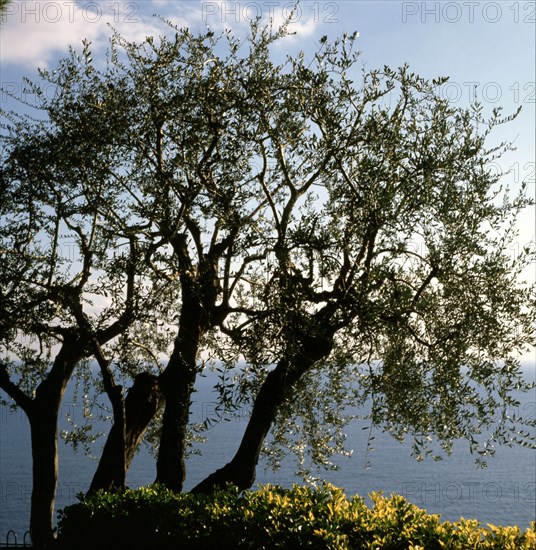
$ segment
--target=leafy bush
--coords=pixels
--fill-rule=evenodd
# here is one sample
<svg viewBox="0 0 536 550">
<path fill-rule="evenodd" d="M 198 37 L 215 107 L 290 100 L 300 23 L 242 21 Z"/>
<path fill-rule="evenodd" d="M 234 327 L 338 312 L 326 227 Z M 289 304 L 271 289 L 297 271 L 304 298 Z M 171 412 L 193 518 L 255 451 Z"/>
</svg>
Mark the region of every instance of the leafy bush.
<svg viewBox="0 0 536 550">
<path fill-rule="evenodd" d="M 440 522 L 439 515 L 431 515 L 397 495 L 386 497 L 378 493 L 371 494 L 373 506 L 369 509 L 361 496 L 347 499 L 342 490 L 329 484 L 316 488 L 294 486 L 291 490 L 268 484 L 259 490 L 240 493 L 232 487 L 211 495 L 175 494 L 158 485 L 113 494 L 100 492 L 60 511 L 58 547 L 62 549 L 156 549 L 187 548 L 224 550 L 294 548 L 345 550 L 354 549 L 418 550 L 467 549 L 536 550 L 536 523 L 523 533 L 518 527 L 481 526 L 478 521 L 462 519 L 458 522 Z"/>
</svg>

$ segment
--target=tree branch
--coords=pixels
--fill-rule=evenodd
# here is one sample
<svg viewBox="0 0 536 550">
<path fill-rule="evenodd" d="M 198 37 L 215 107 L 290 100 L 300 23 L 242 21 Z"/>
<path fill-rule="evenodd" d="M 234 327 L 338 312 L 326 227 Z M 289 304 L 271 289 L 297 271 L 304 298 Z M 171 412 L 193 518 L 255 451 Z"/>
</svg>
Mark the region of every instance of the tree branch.
<svg viewBox="0 0 536 550">
<path fill-rule="evenodd" d="M 29 415 L 33 402 L 31 398 L 19 388 L 16 384 L 11 381 L 7 370 L 7 366 L 4 362 L 0 362 L 0 387 L 24 410 L 27 415 Z"/>
</svg>

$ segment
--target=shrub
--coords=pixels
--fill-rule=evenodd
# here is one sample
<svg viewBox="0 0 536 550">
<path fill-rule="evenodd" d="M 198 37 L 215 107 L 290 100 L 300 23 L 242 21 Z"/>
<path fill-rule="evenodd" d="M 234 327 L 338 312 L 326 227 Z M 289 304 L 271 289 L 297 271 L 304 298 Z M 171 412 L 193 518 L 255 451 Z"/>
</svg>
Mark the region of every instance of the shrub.
<svg viewBox="0 0 536 550">
<path fill-rule="evenodd" d="M 349 550 L 357 549 L 414 550 L 469 549 L 536 550 L 536 527 L 534 523 L 524 533 L 517 527 L 481 526 L 477 520 L 462 519 L 457 522 L 441 522 L 438 515 L 431 515 L 397 495 L 386 497 L 379 493 L 370 494 L 373 506 L 368 509 L 363 498 L 358 496 L 348 500 L 342 490 L 329 484 L 316 488 L 298 486 L 288 489 L 268 484 L 259 490 L 239 493 L 233 486 L 212 495 L 175 494 L 158 485 L 115 493 L 100 492 L 60 511 L 58 529 L 58 548 L 132 550 L 152 548 L 165 550 L 182 548 L 235 550 L 248 549 L 264 550 L 290 548 Z"/>
</svg>

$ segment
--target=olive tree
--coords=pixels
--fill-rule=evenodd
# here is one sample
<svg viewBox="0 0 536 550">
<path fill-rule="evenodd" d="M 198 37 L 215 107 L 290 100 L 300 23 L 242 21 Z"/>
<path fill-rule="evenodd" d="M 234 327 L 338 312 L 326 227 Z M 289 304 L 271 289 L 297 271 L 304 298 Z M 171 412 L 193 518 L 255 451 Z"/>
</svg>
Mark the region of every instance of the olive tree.
<svg viewBox="0 0 536 550">
<path fill-rule="evenodd" d="M 510 198 L 490 164 L 509 148 L 509 144 L 485 145 L 494 129 L 517 116 L 502 117 L 498 108 L 485 121 L 480 104 L 464 110 L 453 106 L 439 93 L 444 77 L 430 82 L 410 72 L 407 66 L 394 70 L 387 68 L 363 74 L 360 87 L 355 87 L 353 37 L 345 37 L 317 53 L 314 64 L 303 56 L 288 61 L 288 71 L 297 84 L 265 101 L 261 122 L 263 131 L 256 147 L 264 165 L 259 177 L 263 198 L 271 206 L 271 231 L 264 236 L 275 261 L 267 277 L 259 263 L 256 290 L 243 297 L 244 303 L 262 303 L 258 313 L 221 326 L 247 360 L 247 368 L 237 375 L 237 387 L 250 397 L 252 414 L 234 459 L 194 488 L 201 492 L 229 482 L 245 489 L 253 484 L 258 459 L 270 428 L 275 427 L 270 453 L 277 458 L 278 446 L 293 446 L 304 464 L 306 453 L 317 463 L 328 465 L 330 453 L 343 450 L 341 407 L 372 400 L 371 426 L 381 427 L 400 440 L 413 434 L 416 459 L 432 454 L 434 438 L 448 454 L 455 439 L 466 439 L 480 464 L 493 451 L 494 443 L 533 445 L 532 420 L 512 419 L 507 410 L 518 404 L 511 394 L 514 389 L 528 389 L 516 358 L 534 344 L 534 289 L 521 282 L 523 270 L 535 257 L 529 248 L 512 261 L 510 250 L 516 216 L 532 203 L 524 190 Z"/>
<path fill-rule="evenodd" d="M 150 326 L 152 354 L 165 351 L 165 337 L 157 338 L 156 322 L 168 319 L 161 307 L 170 305 L 167 282 L 154 278 L 141 259 L 147 255 L 146 244 L 120 218 L 109 219 L 103 213 L 120 206 L 112 188 L 104 184 L 116 161 L 96 145 L 97 138 L 103 144 L 111 139 L 112 126 L 98 125 L 99 110 L 94 109 L 84 117 L 80 116 L 77 94 L 88 94 L 87 87 L 72 76 L 83 66 L 82 76 L 92 78 L 87 48 L 83 54 L 64 61 L 54 81 L 43 71 L 44 83 L 55 82 L 58 92 L 56 97 L 48 99 L 41 86 L 27 82 L 38 98 L 31 114 L 4 113 L 0 217 L 0 259 L 2 284 L 0 337 L 2 356 L 0 367 L 0 386 L 29 417 L 33 460 L 33 483 L 30 529 L 35 547 L 47 546 L 53 538 L 53 511 L 58 469 L 57 450 L 57 425 L 59 408 L 67 385 L 77 365 L 82 376 L 91 378 L 90 358 L 96 359 L 102 375 L 101 384 L 111 400 L 116 438 L 111 446 L 116 459 L 109 469 L 115 486 L 123 487 L 128 463 L 126 421 L 132 421 L 132 412 L 126 408 L 122 388 L 111 371 L 111 357 L 124 357 L 126 346 L 142 347 Z M 134 388 L 144 387 L 151 418 L 161 402 L 160 396 L 151 392 L 152 380 L 144 376 Z M 75 442 L 91 440 L 93 435 L 83 428 L 68 437 Z M 139 371 L 122 361 L 119 366 L 133 377 Z M 121 131 L 120 120 L 116 117 L 113 131 Z M 141 415 L 138 398 L 135 420 Z M 143 354 L 137 353 L 137 361 L 143 363 Z"/>
<path fill-rule="evenodd" d="M 42 300 L 57 300 L 67 311 L 72 330 L 87 338 L 62 378 L 48 439 L 55 445 L 57 406 L 76 363 L 92 356 L 102 368 L 102 385 L 111 399 L 115 418 L 90 490 L 124 487 L 125 473 L 152 417 L 165 401 L 157 464 L 157 480 L 178 491 L 182 488 L 191 396 L 199 366 L 197 362 L 204 338 L 228 313 L 240 311 L 231 298 L 249 263 L 265 253 L 257 244 L 263 232 L 265 201 L 258 201 L 252 184 L 257 168 L 250 160 L 255 151 L 242 150 L 256 131 L 240 93 L 250 65 L 237 58 L 238 41 L 229 36 L 227 59 L 217 59 L 212 51 L 218 42 L 211 33 L 197 38 L 182 30 L 171 40 L 163 40 L 157 47 L 150 38 L 141 47 L 114 36 L 105 70 L 95 65 L 88 42 L 81 53 L 72 52 L 55 71 L 41 71 L 41 83 L 30 83 L 42 118 L 5 112 L 2 192 L 8 199 L 3 204 L 3 275 L 16 292 L 27 292 L 17 278 L 22 272 L 10 263 L 30 263 L 32 269 L 46 274 L 46 282 L 24 273 L 24 282 L 43 289 Z M 14 320 L 14 331 L 4 331 L 2 342 L 6 358 L 2 381 L 4 390 L 20 405 L 11 376 L 35 377 L 33 363 L 23 360 L 22 353 L 35 353 L 32 340 L 19 349 L 16 330 L 36 331 L 34 325 L 21 327 L 25 319 L 16 308 L 21 298 L 7 291 L 3 318 Z M 48 504 L 41 514 L 49 518 L 43 539 L 50 538 L 53 491 L 40 496 Z M 125 399 L 115 377 L 135 379 Z M 52 347 L 42 359 L 41 374 L 50 377 Z M 251 58 L 276 37 L 261 36 L 250 53 Z M 28 298 L 25 314 L 40 318 L 39 303 Z M 97 332 L 101 322 L 113 320 L 114 331 Z M 68 252 L 77 247 L 80 258 L 62 257 L 61 246 Z M 15 225 L 29 247 L 15 245 Z M 33 543 L 40 544 L 37 528 L 32 519 Z M 35 460 L 44 450 L 36 444 Z M 100 296 L 99 304 L 90 304 L 93 296 Z M 66 281 L 58 295 L 58 280 Z M 35 241 L 43 252 L 33 253 Z M 54 324 L 49 332 L 60 332 Z"/>
<path fill-rule="evenodd" d="M 61 379 L 62 389 L 80 360 L 94 358 L 101 367 L 102 383 L 114 405 L 114 420 L 91 489 L 122 487 L 125 472 L 151 420 L 163 405 L 155 479 L 180 492 L 185 479 L 192 392 L 209 356 L 235 374 L 218 384 L 224 402 L 250 402 L 253 411 L 234 459 L 194 488 L 205 492 L 228 482 L 250 488 L 262 450 L 277 459 L 283 446 L 326 466 L 332 453 L 342 451 L 343 407 L 372 399 L 371 422 L 400 438 L 413 433 L 418 458 L 430 451 L 424 443 L 435 435 L 448 453 L 454 438 L 467 438 L 473 452 L 488 454 L 492 440 L 509 444 L 530 440 L 507 415 L 513 389 L 527 389 L 515 357 L 533 342 L 533 291 L 519 279 L 529 252 L 511 261 L 507 256 L 516 218 L 530 203 L 523 193 L 510 197 L 489 165 L 510 146 L 487 144 L 493 128 L 511 119 L 495 112 L 485 121 L 480 105 L 465 109 L 453 106 L 438 93 L 444 78 L 429 82 L 405 68 L 359 72 L 353 35 L 329 43 L 325 38 L 312 60 L 303 53 L 277 64 L 272 58 L 272 44 L 285 39 L 286 29 L 261 29 L 256 21 L 247 40 L 174 28 L 174 35 L 133 44 L 114 34 L 105 64 L 93 61 L 89 43 L 80 54 L 73 52 L 54 71 L 41 73 L 42 83 L 33 84 L 43 119 L 6 114 L 2 186 L 2 346 L 5 357 L 0 386 L 24 408 L 19 380 L 53 377 L 55 342 L 65 345 L 65 330 L 81 339 Z M 60 261 L 59 242 L 73 238 L 80 258 Z M 48 348 L 20 339 L 20 334 L 47 334 Z M 118 387 L 125 378 L 135 380 L 125 397 Z M 42 92 L 52 84 L 59 92 L 52 97 Z M 91 309 L 88 301 L 96 295 L 103 299 Z M 484 427 L 493 427 L 487 439 L 479 436 Z M 63 392 L 56 390 L 55 411 Z M 497 425 L 497 407 L 504 413 Z"/>
<path fill-rule="evenodd" d="M 33 135 L 27 134 L 25 142 L 15 146 L 17 151 L 4 165 L 6 175 L 15 172 L 17 179 L 2 179 L 2 190 L 0 236 L 0 258 L 2 285 L 0 308 L 0 337 L 2 352 L 0 367 L 0 386 L 27 415 L 30 424 L 33 465 L 33 486 L 31 506 L 31 533 L 35 546 L 47 544 L 52 533 L 52 517 L 57 478 L 57 425 L 59 408 L 68 382 L 78 364 L 91 356 L 96 356 L 102 369 L 106 389 L 112 399 L 117 425 L 121 423 L 121 388 L 110 378 L 107 360 L 100 347 L 125 332 L 137 315 L 138 301 L 143 298 L 141 288 L 133 283 L 140 275 L 136 261 L 138 252 L 135 240 L 120 242 L 119 235 L 112 239 L 102 233 L 97 219 L 78 189 L 67 184 L 46 160 L 48 156 L 57 154 L 57 143 L 50 142 L 46 147 Z M 97 308 L 94 301 L 113 292 L 113 298 Z M 92 276 L 104 269 L 108 272 L 106 278 Z M 18 138 L 23 138 L 24 130 L 19 126 Z M 115 250 L 113 255 L 108 255 L 107 246 Z M 88 433 L 79 432 L 79 439 Z M 34 155 L 41 161 L 36 164 Z"/>
</svg>

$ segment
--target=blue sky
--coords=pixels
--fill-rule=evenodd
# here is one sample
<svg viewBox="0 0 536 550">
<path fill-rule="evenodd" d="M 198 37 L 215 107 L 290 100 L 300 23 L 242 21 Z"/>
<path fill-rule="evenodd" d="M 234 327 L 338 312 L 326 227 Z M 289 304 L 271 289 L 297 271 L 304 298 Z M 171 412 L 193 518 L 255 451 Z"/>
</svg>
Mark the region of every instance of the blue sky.
<svg viewBox="0 0 536 550">
<path fill-rule="evenodd" d="M 398 66 L 408 61 L 412 70 L 426 77 L 449 76 L 452 82 L 443 90 L 454 101 L 466 105 L 472 97 L 475 82 L 479 98 L 486 107 L 503 106 L 507 114 L 522 105 L 524 109 L 521 118 L 504 131 L 513 139 L 517 136 L 519 171 L 521 176 L 534 178 L 534 165 L 524 168 L 525 164 L 534 161 L 536 3 L 532 1 L 479 2 L 475 1 L 409 1 L 391 0 L 315 1 L 307 0 L 300 3 L 292 28 L 298 34 L 291 39 L 282 54 L 301 49 L 312 54 L 317 49 L 319 38 L 324 34 L 334 37 L 344 32 L 359 31 L 358 45 L 366 67 Z M 237 34 L 245 34 L 250 20 L 256 15 L 279 22 L 289 13 L 293 2 L 273 0 L 215 1 L 187 0 L 112 0 L 90 1 L 52 0 L 12 0 L 2 18 L 0 43 L 1 81 L 11 89 L 22 90 L 22 75 L 34 76 L 37 65 L 51 67 L 66 51 L 69 44 L 79 47 L 84 36 L 92 41 L 96 58 L 99 47 L 105 47 L 113 25 L 129 38 L 142 40 L 148 35 L 158 35 L 167 30 L 162 23 L 153 17 L 155 13 L 195 30 L 232 28 Z"/>
<path fill-rule="evenodd" d="M 302 1 L 290 28 L 297 33 L 276 54 L 285 55 L 301 49 L 312 56 L 324 34 L 332 38 L 345 32 L 359 31 L 358 47 L 362 53 L 361 62 L 371 69 L 387 65 L 395 67 L 408 62 L 412 71 L 427 77 L 450 76 L 450 83 L 443 88 L 443 93 L 460 106 L 468 105 L 473 98 L 475 84 L 479 99 L 488 113 L 496 106 L 503 106 L 505 114 L 513 113 L 519 106 L 523 107 L 521 115 L 512 123 L 500 128 L 497 139 L 514 140 L 517 150 L 500 160 L 500 169 L 513 168 L 504 181 L 515 189 L 523 179 L 529 184 L 530 192 L 534 197 L 535 177 L 535 101 L 536 3 L 532 1 L 479 2 L 475 1 L 354 1 Z M 158 14 L 194 31 L 231 29 L 238 35 L 246 35 L 250 20 L 257 15 L 280 22 L 290 11 L 293 2 L 273 0 L 248 1 L 154 0 L 112 0 L 75 2 L 68 0 L 12 0 L 2 18 L 0 30 L 0 80 L 3 87 L 20 96 L 23 92 L 22 76 L 36 77 L 36 66 L 53 67 L 59 58 L 66 54 L 69 44 L 79 49 L 84 36 L 92 41 L 94 59 L 105 48 L 113 26 L 128 38 L 142 40 L 148 35 L 159 35 L 166 31 L 166 27 L 152 15 Z M 518 248 L 535 242 L 535 214 L 531 209 L 519 224 Z M 2 94 L 1 107 L 12 107 L 11 102 Z M 536 265 L 526 274 L 534 280 Z"/>
<path fill-rule="evenodd" d="M 315 1 L 301 1 L 291 29 L 297 33 L 280 51 L 284 54 L 301 49 L 312 55 L 318 47 L 319 39 L 324 34 L 334 37 L 344 32 L 359 31 L 358 47 L 362 52 L 362 62 L 369 68 L 381 67 L 385 64 L 395 67 L 407 62 L 413 71 L 426 77 L 449 76 L 451 80 L 443 92 L 457 103 L 465 105 L 472 99 L 476 82 L 478 97 L 489 111 L 500 104 L 508 114 L 522 104 L 524 110 L 518 120 L 502 130 L 502 137 L 516 140 L 517 153 L 503 162 L 516 167 L 512 180 L 531 179 L 534 185 L 535 113 L 536 87 L 535 80 L 536 22 L 536 3 L 532 1 L 479 2 L 475 1 L 409 1 L 391 0 Z M 99 49 L 106 47 L 111 24 L 129 38 L 142 40 L 148 35 L 157 35 L 167 31 L 165 26 L 152 15 L 157 14 L 195 30 L 231 28 L 236 34 L 245 34 L 250 20 L 256 15 L 279 22 L 289 13 L 293 2 L 278 0 L 211 1 L 191 0 L 112 0 L 90 1 L 52 0 L 12 0 L 2 18 L 0 38 L 0 77 L 3 87 L 22 94 L 22 76 L 34 76 L 36 66 L 53 66 L 71 44 L 79 48 L 84 36 L 92 41 L 95 59 Z M 534 227 L 524 232 L 530 240 L 534 232 Z M 2 107 L 9 103 L 3 94 Z"/>
</svg>

